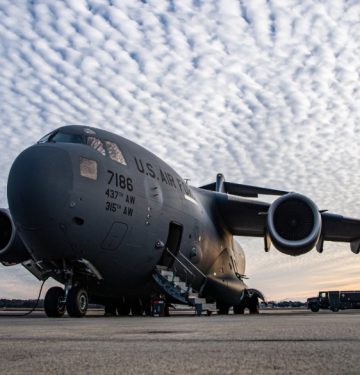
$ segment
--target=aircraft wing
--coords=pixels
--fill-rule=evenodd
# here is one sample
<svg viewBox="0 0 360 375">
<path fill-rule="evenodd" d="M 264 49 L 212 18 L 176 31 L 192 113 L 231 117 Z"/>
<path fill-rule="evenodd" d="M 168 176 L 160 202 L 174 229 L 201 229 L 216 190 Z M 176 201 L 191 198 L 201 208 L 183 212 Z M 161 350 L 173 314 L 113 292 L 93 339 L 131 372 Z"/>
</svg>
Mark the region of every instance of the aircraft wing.
<svg viewBox="0 0 360 375">
<path fill-rule="evenodd" d="M 263 237 L 266 232 L 266 226 L 267 212 L 270 205 L 269 203 L 253 200 L 243 198 L 233 195 L 218 193 L 216 197 L 217 205 L 218 209 L 226 227 L 230 230 L 233 235 L 246 236 Z"/>
<path fill-rule="evenodd" d="M 266 188 L 249 185 L 240 184 L 223 181 L 221 181 L 221 192 L 225 192 L 229 194 L 245 197 L 250 197 L 257 198 L 259 194 L 264 195 L 274 195 L 272 196 L 284 195 L 288 193 L 287 191 Z M 213 191 L 219 191 L 219 187 L 217 187 L 217 183 L 211 183 L 200 187 L 203 189 Z"/>
<path fill-rule="evenodd" d="M 356 254 L 360 252 L 360 219 L 355 219 L 324 211 L 320 211 L 314 203 L 307 197 L 294 193 L 289 193 L 278 198 L 272 203 L 263 202 L 225 193 L 215 193 L 218 211 L 224 224 L 233 235 L 261 237 L 268 239 L 281 251 L 287 254 L 298 255 L 306 252 L 316 246 L 318 251 L 322 253 L 324 241 L 346 242 L 350 243 L 351 250 Z"/>
<path fill-rule="evenodd" d="M 336 214 L 328 212 L 321 213 L 322 221 L 322 232 L 323 240 L 327 241 L 344 242 L 350 242 L 351 250 L 356 254 L 360 252 L 360 220 L 346 217 Z"/>
</svg>

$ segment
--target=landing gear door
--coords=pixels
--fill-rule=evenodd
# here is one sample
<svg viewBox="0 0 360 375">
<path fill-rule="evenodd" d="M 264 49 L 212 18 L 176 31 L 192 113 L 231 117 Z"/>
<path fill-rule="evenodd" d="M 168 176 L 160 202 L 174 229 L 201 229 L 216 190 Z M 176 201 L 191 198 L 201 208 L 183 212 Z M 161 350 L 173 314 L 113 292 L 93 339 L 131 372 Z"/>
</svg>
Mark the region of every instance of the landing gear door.
<svg viewBox="0 0 360 375">
<path fill-rule="evenodd" d="M 230 269 L 232 269 L 237 277 L 239 278 L 241 277 L 238 266 L 236 257 L 233 249 L 228 249 L 229 256 L 230 260 Z"/>
</svg>

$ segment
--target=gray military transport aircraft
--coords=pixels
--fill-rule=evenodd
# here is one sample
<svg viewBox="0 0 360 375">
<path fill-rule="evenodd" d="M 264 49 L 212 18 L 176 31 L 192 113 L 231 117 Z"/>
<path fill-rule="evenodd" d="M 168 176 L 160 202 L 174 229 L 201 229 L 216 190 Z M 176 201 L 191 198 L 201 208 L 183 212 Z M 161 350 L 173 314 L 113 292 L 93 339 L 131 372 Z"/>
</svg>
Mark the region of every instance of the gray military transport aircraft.
<svg viewBox="0 0 360 375">
<path fill-rule="evenodd" d="M 245 261 L 244 252 L 234 239 L 233 235 L 263 237 L 265 250 L 269 251 L 271 243 L 281 252 L 290 255 L 304 254 L 313 248 L 322 253 L 324 241 L 349 242 L 352 252 L 360 252 L 360 221 L 320 210 L 309 198 L 295 193 L 226 182 L 222 174 L 218 174 L 215 182 L 198 188 L 191 186 L 163 161 L 139 145 L 106 131 L 85 126 L 66 126 L 55 130 L 21 153 L 12 165 L 8 181 L 8 197 L 9 209 L 0 209 L 0 262 L 7 266 L 21 264 L 40 280 L 52 277 L 65 286 L 50 288 L 45 297 L 45 311 L 49 317 L 61 317 L 66 310 L 71 317 L 85 316 L 89 302 L 105 305 L 105 312 L 121 315 L 141 315 L 150 313 L 150 300 L 161 294 L 165 296 L 167 302 L 194 305 L 200 297 L 208 302 L 216 302 L 219 314 L 227 314 L 231 306 L 235 314 L 242 314 L 247 307 L 251 313 L 257 313 L 262 293 L 245 285 Z M 255 200 L 259 194 L 280 196 L 271 204 Z"/>
</svg>

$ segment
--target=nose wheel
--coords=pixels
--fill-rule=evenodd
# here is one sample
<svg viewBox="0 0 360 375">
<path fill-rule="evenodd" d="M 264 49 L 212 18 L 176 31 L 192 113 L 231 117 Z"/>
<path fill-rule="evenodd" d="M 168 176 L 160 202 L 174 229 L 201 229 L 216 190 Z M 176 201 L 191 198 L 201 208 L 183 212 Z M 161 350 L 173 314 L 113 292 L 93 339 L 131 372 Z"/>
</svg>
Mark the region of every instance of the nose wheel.
<svg viewBox="0 0 360 375">
<path fill-rule="evenodd" d="M 64 301 L 65 293 L 63 289 L 59 287 L 51 287 L 46 294 L 44 301 L 44 308 L 47 316 L 56 318 L 57 317 L 61 317 L 64 315 L 65 311 L 65 305 Z"/>
<path fill-rule="evenodd" d="M 66 304 L 66 308 L 69 315 L 69 316 L 74 317 L 81 317 L 85 315 L 87 311 L 88 307 L 88 295 L 85 289 L 79 286 L 75 286 L 70 289 L 67 296 Z"/>
<path fill-rule="evenodd" d="M 83 287 L 79 286 L 74 286 L 68 290 L 67 295 L 63 289 L 59 287 L 54 287 L 49 289 L 45 297 L 44 304 L 45 312 L 48 317 L 61 317 L 65 314 L 65 307 L 70 317 L 82 317 L 86 314 L 88 307 L 88 295 L 86 291 Z"/>
</svg>

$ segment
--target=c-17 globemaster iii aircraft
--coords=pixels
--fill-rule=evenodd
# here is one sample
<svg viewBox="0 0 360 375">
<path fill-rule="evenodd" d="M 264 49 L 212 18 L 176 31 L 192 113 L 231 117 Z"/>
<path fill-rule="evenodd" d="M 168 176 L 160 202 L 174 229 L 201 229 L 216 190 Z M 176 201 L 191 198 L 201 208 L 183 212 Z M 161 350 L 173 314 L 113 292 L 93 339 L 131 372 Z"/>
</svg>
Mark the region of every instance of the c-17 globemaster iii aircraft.
<svg viewBox="0 0 360 375">
<path fill-rule="evenodd" d="M 61 317 L 66 310 L 71 317 L 85 316 L 89 302 L 105 305 L 105 312 L 121 315 L 140 315 L 150 313 L 150 300 L 161 294 L 167 302 L 194 305 L 200 299 L 216 303 L 219 314 L 227 314 L 231 306 L 235 314 L 242 314 L 245 308 L 257 314 L 262 293 L 245 285 L 245 259 L 243 251 L 234 239 L 233 235 L 263 237 L 266 252 L 273 245 L 281 252 L 290 255 L 301 255 L 315 248 L 322 253 L 324 241 L 349 242 L 352 252 L 360 252 L 360 221 L 320 210 L 309 198 L 295 193 L 226 182 L 223 175 L 217 174 L 215 182 L 198 188 L 191 186 L 163 161 L 142 147 L 124 138 L 105 131 L 85 126 L 66 126 L 53 131 L 18 156 L 12 166 L 8 181 L 8 197 L 9 209 L 0 209 L 0 262 L 7 266 L 20 263 L 40 280 L 52 277 L 65 286 L 50 288 L 45 297 L 45 311 L 49 317 Z M 259 194 L 279 196 L 270 204 L 256 200 Z"/>
</svg>

